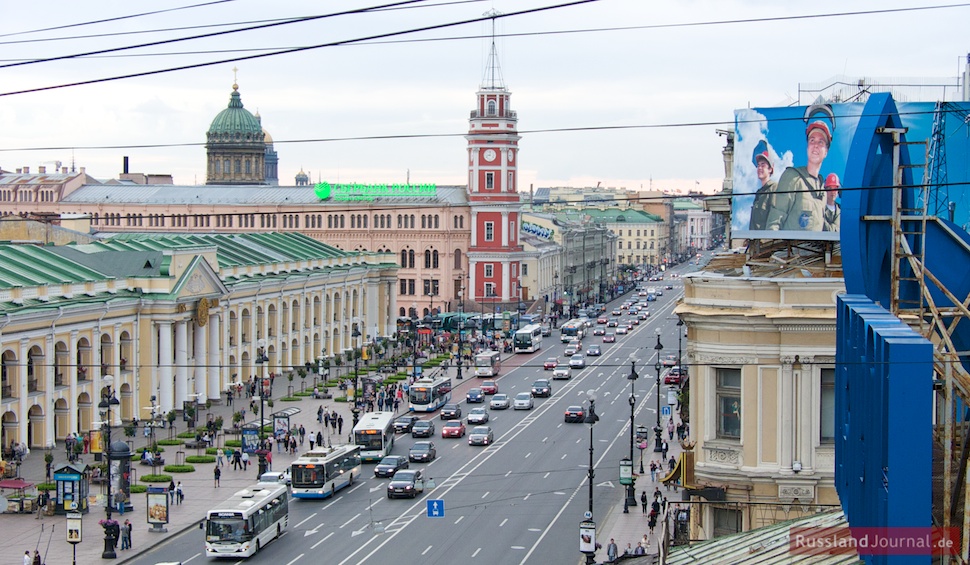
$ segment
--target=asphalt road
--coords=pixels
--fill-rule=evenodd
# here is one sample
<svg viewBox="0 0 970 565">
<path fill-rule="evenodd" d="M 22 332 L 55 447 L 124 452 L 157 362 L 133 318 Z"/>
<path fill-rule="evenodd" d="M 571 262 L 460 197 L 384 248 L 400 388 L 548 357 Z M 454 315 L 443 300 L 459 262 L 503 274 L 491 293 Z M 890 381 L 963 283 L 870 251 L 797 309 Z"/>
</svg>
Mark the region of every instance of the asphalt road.
<svg viewBox="0 0 970 565">
<path fill-rule="evenodd" d="M 466 439 L 441 439 L 439 418 L 433 413 L 437 428 L 438 459 L 428 464 L 411 464 L 433 479 L 435 486 L 413 500 L 385 498 L 387 479 L 373 478 L 373 464 L 364 464 L 362 478 L 331 501 L 290 500 L 289 526 L 280 540 L 270 543 L 247 562 L 283 565 L 318 564 L 323 556 L 331 564 L 421 562 L 430 564 L 463 562 L 504 563 L 572 563 L 578 561 L 577 529 L 588 506 L 589 426 L 563 423 L 565 407 L 575 404 L 587 405 L 587 391 L 594 390 L 599 421 L 594 427 L 594 519 L 601 520 L 608 510 L 622 505 L 623 489 L 618 482 L 618 461 L 630 453 L 630 385 L 631 354 L 636 360 L 636 423 L 653 428 L 656 418 L 656 328 L 660 328 L 665 353 L 677 352 L 677 330 L 672 310 L 683 289 L 681 280 L 668 277 L 654 286 L 674 285 L 656 302 L 648 303 L 651 316 L 614 344 L 603 344 L 603 356 L 586 358 L 588 365 L 567 380 L 553 381 L 553 397 L 536 399 L 534 410 L 489 410 L 496 443 L 486 448 L 469 446 Z M 544 339 L 541 351 L 504 360 L 499 391 L 512 394 L 529 390 L 536 378 L 551 378 L 551 371 L 543 371 L 542 362 L 553 355 L 567 362 L 557 331 Z M 192 529 L 130 562 L 139 565 L 171 561 L 196 564 L 206 561 L 202 529 Z M 473 377 L 455 382 L 454 400 L 461 400 L 464 416 L 474 405 L 464 403 L 464 391 L 481 381 Z M 413 441 L 409 435 L 398 435 L 393 453 L 405 455 Z M 443 517 L 427 517 L 428 499 L 443 500 Z M 626 294 L 607 306 L 609 312 L 632 295 Z M 584 346 L 602 341 L 600 336 L 586 335 Z M 662 386 L 661 405 L 666 404 L 666 386 Z M 687 266 L 672 270 L 681 273 L 697 267 Z M 655 456 L 647 449 L 646 460 Z"/>
</svg>

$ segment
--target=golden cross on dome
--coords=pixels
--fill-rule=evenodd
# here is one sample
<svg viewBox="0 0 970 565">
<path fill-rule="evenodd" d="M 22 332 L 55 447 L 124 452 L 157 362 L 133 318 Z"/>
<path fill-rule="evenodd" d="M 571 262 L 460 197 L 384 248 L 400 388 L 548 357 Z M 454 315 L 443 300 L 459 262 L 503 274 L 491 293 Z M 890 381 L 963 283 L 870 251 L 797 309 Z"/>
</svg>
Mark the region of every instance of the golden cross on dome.
<svg viewBox="0 0 970 565">
<path fill-rule="evenodd" d="M 238 68 L 234 67 L 233 68 L 234 78 L 233 89 L 236 90 L 238 89 L 237 74 Z"/>
</svg>

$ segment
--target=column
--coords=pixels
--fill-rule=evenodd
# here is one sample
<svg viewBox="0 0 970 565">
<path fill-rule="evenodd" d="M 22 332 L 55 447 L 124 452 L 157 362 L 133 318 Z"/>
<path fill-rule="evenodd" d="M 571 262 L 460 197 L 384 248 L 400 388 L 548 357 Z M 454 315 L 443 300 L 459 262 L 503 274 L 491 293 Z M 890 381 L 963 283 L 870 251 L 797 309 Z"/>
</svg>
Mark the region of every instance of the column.
<svg viewBox="0 0 970 565">
<path fill-rule="evenodd" d="M 209 315 L 208 345 L 207 356 L 208 360 L 207 375 L 207 386 L 206 388 L 207 398 L 213 400 L 219 401 L 222 388 L 220 381 L 220 376 L 221 364 L 219 343 L 220 329 L 220 319 L 219 314 L 214 313 Z"/>
<path fill-rule="evenodd" d="M 28 405 L 27 360 L 28 346 L 29 340 L 26 338 L 21 338 L 19 342 L 17 371 L 19 379 L 18 386 L 18 403 L 17 416 L 19 423 L 17 441 L 25 444 L 29 446 L 28 427 L 29 420 L 28 417 Z"/>
<path fill-rule="evenodd" d="M 502 221 L 501 224 L 501 239 L 503 248 L 509 246 L 509 211 L 502 211 L 501 214 Z"/>
<path fill-rule="evenodd" d="M 78 331 L 73 329 L 70 333 L 68 347 L 68 361 L 67 365 L 64 369 L 68 377 L 69 389 L 68 408 L 69 417 L 68 428 L 64 433 L 79 432 L 79 427 L 77 406 L 78 392 L 77 369 L 77 347 Z"/>
<path fill-rule="evenodd" d="M 196 396 L 196 402 L 204 402 L 204 400 L 209 398 L 207 392 L 208 387 L 207 374 L 208 355 L 207 354 L 207 335 L 212 327 L 200 326 L 197 323 L 194 329 L 194 359 L 195 393 L 200 396 Z"/>
<path fill-rule="evenodd" d="M 781 447 L 779 462 L 781 472 L 785 474 L 792 474 L 792 464 L 795 455 L 793 442 L 794 438 L 795 396 L 792 364 L 794 360 L 794 356 L 785 356 L 781 357 L 782 364 L 780 382 L 781 396 L 780 401 L 781 427 L 780 431 Z"/>
<path fill-rule="evenodd" d="M 798 393 L 798 417 L 796 430 L 797 438 L 797 450 L 796 455 L 802 466 L 801 474 L 808 474 L 813 472 L 814 450 L 817 438 L 814 434 L 815 427 L 813 423 L 815 410 L 811 407 L 819 406 L 820 399 L 818 393 L 820 376 L 818 374 L 819 369 L 814 364 L 814 356 L 801 357 L 802 367 L 799 371 L 795 383 Z"/>
<path fill-rule="evenodd" d="M 380 316 L 379 299 L 379 281 L 375 279 L 368 279 L 366 282 L 366 300 L 364 314 L 367 331 L 365 332 L 365 340 L 368 333 L 372 339 L 377 339 L 380 325 L 379 314 Z"/>
<path fill-rule="evenodd" d="M 185 320 L 180 320 L 175 323 L 175 394 L 174 400 L 176 409 L 182 409 L 183 402 L 187 400 L 188 388 L 188 372 L 187 339 L 187 329 Z"/>
<path fill-rule="evenodd" d="M 511 281 L 510 264 L 508 260 L 504 260 L 500 263 L 502 268 L 501 278 L 502 282 L 501 299 L 504 303 L 510 301 L 511 291 Z"/>
<path fill-rule="evenodd" d="M 173 358 L 172 329 L 172 321 L 159 321 L 157 333 L 159 362 L 158 370 L 159 392 L 159 405 L 163 414 L 168 412 L 174 408 Z"/>
<path fill-rule="evenodd" d="M 387 298 L 389 306 L 388 310 L 385 314 L 385 334 L 389 336 L 396 332 L 396 323 L 398 307 L 397 302 L 397 290 L 395 287 L 395 281 L 387 282 Z"/>
<path fill-rule="evenodd" d="M 471 230 L 470 235 L 471 247 L 476 247 L 478 244 L 478 238 L 477 231 L 478 221 L 477 214 L 478 216 L 477 210 L 473 209 L 470 211 L 471 227 L 470 225 Z"/>
<path fill-rule="evenodd" d="M 49 446 L 53 446 L 56 440 L 55 429 L 56 414 L 54 410 L 54 382 L 56 367 L 55 334 L 53 329 L 45 341 L 45 357 L 44 378 L 45 384 L 44 386 L 45 394 L 41 397 L 45 400 L 43 406 L 45 410 L 45 447 Z"/>
</svg>

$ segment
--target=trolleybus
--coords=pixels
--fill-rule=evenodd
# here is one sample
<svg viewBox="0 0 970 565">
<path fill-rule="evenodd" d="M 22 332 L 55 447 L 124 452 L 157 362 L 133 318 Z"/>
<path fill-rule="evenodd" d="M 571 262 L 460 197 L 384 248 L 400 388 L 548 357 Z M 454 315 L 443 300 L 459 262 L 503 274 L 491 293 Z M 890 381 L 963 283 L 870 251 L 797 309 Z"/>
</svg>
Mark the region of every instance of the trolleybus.
<svg viewBox="0 0 970 565">
<path fill-rule="evenodd" d="M 433 412 L 451 400 L 451 378 L 443 377 L 431 379 L 420 379 L 409 386 L 409 400 L 411 410 L 417 412 Z"/>
<path fill-rule="evenodd" d="M 362 473 L 361 464 L 360 447 L 356 445 L 339 445 L 332 447 L 316 447 L 312 450 L 303 454 L 291 464 L 291 489 L 293 498 L 322 498 L 333 497 L 337 490 L 350 485 Z"/>
<path fill-rule="evenodd" d="M 378 461 L 390 453 L 393 447 L 395 432 L 393 425 L 394 413 L 389 411 L 364 413 L 360 420 L 353 430 L 354 443 L 360 448 L 360 459 L 365 462 Z"/>
<path fill-rule="evenodd" d="M 285 485 L 277 483 L 261 483 L 236 492 L 232 497 L 207 512 L 205 524 L 205 549 L 207 557 L 239 559 L 253 555 L 270 541 L 279 537 L 287 526 L 288 520 L 288 493 Z"/>
<path fill-rule="evenodd" d="M 515 332 L 513 336 L 513 344 L 514 352 L 519 353 L 533 353 L 541 349 L 542 337 L 542 328 L 540 324 L 530 324 Z"/>
<path fill-rule="evenodd" d="M 475 375 L 478 377 L 495 377 L 499 376 L 501 365 L 501 355 L 499 351 L 491 350 L 487 350 L 475 356 Z"/>
</svg>

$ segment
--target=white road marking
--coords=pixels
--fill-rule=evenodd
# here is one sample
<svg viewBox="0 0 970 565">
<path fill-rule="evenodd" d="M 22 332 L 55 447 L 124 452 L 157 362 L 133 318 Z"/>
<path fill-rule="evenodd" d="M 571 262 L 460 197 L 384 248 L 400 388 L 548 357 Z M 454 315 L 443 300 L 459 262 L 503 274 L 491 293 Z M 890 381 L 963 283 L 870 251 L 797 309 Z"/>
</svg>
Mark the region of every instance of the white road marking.
<svg viewBox="0 0 970 565">
<path fill-rule="evenodd" d="M 475 557 L 478 555 L 482 548 L 477 548 L 473 553 L 471 557 Z"/>
<path fill-rule="evenodd" d="M 422 553 L 422 555 L 426 555 L 432 548 L 434 546 L 429 545 Z"/>
<path fill-rule="evenodd" d="M 301 554 L 289 562 L 287 565 L 291 565 L 303 557 L 304 554 L 301 553 Z"/>
<path fill-rule="evenodd" d="M 528 500 L 528 499 L 531 495 L 531 493 L 528 493 L 523 499 L 523 501 Z"/>
<path fill-rule="evenodd" d="M 529 458 L 531 456 L 531 452 L 530 452 L 526 454 L 525 458 Z"/>
<path fill-rule="evenodd" d="M 359 513 L 353 517 L 340 526 L 339 527 L 339 528 L 343 528 L 358 518 L 361 514 Z"/>
<path fill-rule="evenodd" d="M 566 458 L 568 454 L 563 454 L 563 457 L 562 455 L 561 460 Z"/>
<path fill-rule="evenodd" d="M 490 493 L 490 491 L 486 491 L 482 496 L 481 498 L 483 499 L 487 497 Z"/>
<path fill-rule="evenodd" d="M 461 521 L 463 520 L 464 516 L 459 517 L 454 523 L 457 524 Z"/>
<path fill-rule="evenodd" d="M 504 526 L 505 524 L 508 520 L 508 518 L 504 518 L 506 519 L 503 519 L 499 526 L 500 527 Z"/>
<path fill-rule="evenodd" d="M 312 546 L 311 545 L 311 549 L 317 549 L 315 548 L 323 543 L 332 536 L 335 535 L 333 531 L 326 536 L 318 542 Z"/>
<path fill-rule="evenodd" d="M 201 555 L 201 553 L 197 553 L 195 554 L 189 558 L 183 561 L 183 565 L 185 563 L 187 563 L 192 560 Z"/>
<path fill-rule="evenodd" d="M 549 477 L 551 473 L 552 472 L 548 472 L 544 475 L 543 479 L 544 477 L 544 479 Z"/>
<path fill-rule="evenodd" d="M 302 524 L 311 519 L 317 515 L 316 511 L 305 519 L 294 526 L 296 528 L 300 527 Z"/>
</svg>

